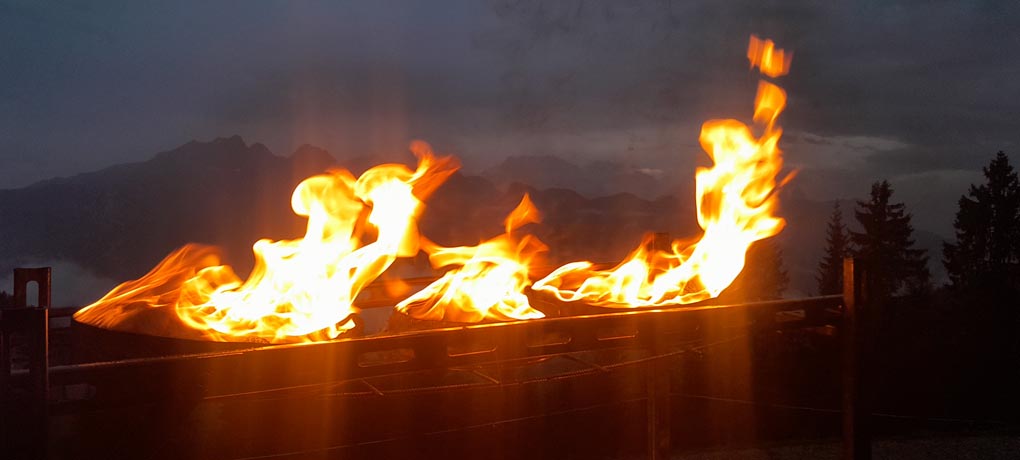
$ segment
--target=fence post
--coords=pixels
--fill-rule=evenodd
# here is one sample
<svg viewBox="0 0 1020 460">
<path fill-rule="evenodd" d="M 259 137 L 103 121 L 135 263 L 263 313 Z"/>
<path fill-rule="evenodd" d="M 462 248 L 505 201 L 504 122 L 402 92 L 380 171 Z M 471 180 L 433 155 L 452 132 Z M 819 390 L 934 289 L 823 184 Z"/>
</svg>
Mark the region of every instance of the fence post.
<svg viewBox="0 0 1020 460">
<path fill-rule="evenodd" d="M 671 448 L 671 434 L 670 377 L 669 360 L 665 358 L 655 358 L 645 364 L 646 376 L 647 406 L 647 442 L 648 458 L 654 460 L 661 460 L 670 458 Z"/>
<path fill-rule="evenodd" d="M 647 439 L 647 454 L 649 459 L 656 460 L 663 460 L 671 457 L 671 405 L 670 401 L 671 381 L 671 360 L 667 357 L 661 357 L 668 348 L 663 344 L 661 335 L 653 333 L 649 344 L 653 358 L 644 364 L 646 389 Z M 670 241 L 669 234 L 657 233 L 653 245 L 657 250 L 668 250 Z"/>
<path fill-rule="evenodd" d="M 855 272 L 854 259 L 848 257 L 843 260 L 843 299 L 844 307 L 842 339 L 843 394 L 842 401 L 842 459 L 847 460 L 871 460 L 871 422 L 870 406 L 867 400 L 867 383 L 870 377 L 867 373 L 865 341 L 870 340 L 866 333 L 866 308 L 862 299 L 864 280 L 863 274 Z"/>
<path fill-rule="evenodd" d="M 3 355 L 0 364 L 4 369 L 0 375 L 9 381 L 0 382 L 0 387 L 7 397 L 2 397 L 4 417 L 8 421 L 0 428 L 3 432 L 5 448 L 10 449 L 15 442 L 24 442 L 27 448 L 23 451 L 32 459 L 43 459 L 47 457 L 48 431 L 49 363 L 48 321 L 51 304 L 51 267 L 36 268 L 18 268 L 14 270 L 14 306 L 3 311 L 1 330 L 5 340 L 0 345 Z M 29 383 L 27 403 L 20 412 L 21 419 L 14 421 L 11 412 L 15 404 L 10 399 L 9 377 L 11 364 L 11 337 L 14 330 L 23 334 L 26 341 L 29 363 Z M 27 305 L 28 284 L 33 281 L 38 285 L 38 305 L 33 307 Z M 12 439 L 11 432 L 16 423 L 27 436 L 18 440 Z"/>
<path fill-rule="evenodd" d="M 10 405 L 8 401 L 10 393 L 9 384 L 11 368 L 10 345 L 10 341 L 7 332 L 8 325 L 11 319 L 7 308 L 0 308 L 0 451 L 5 452 L 13 451 L 12 442 L 8 433 L 11 416 Z M 5 305 L 0 305 L 0 307 L 8 307 Z"/>
</svg>

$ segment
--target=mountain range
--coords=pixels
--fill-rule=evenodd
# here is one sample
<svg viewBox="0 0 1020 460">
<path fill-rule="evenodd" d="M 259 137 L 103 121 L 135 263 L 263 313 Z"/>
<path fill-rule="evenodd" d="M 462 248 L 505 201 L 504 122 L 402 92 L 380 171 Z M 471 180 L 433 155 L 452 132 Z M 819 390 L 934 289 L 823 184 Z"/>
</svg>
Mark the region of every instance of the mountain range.
<svg viewBox="0 0 1020 460">
<path fill-rule="evenodd" d="M 290 211 L 291 191 L 302 179 L 330 168 L 346 168 L 357 174 L 382 160 L 372 156 L 336 158 L 321 148 L 305 145 L 286 157 L 275 155 L 260 143 L 248 144 L 236 135 L 207 142 L 193 141 L 142 162 L 113 166 L 99 171 L 43 181 L 20 189 L 0 190 L 0 273 L 9 273 L 13 267 L 29 264 L 69 264 L 71 273 L 91 275 L 94 285 L 78 292 L 61 292 L 61 285 L 53 286 L 56 305 L 84 303 L 121 281 L 141 276 L 175 248 L 192 241 L 223 247 L 224 258 L 242 274 L 251 267 L 251 244 L 261 238 L 294 238 L 303 234 L 305 221 Z M 502 164 L 473 176 L 457 172 L 428 199 L 420 224 L 423 234 L 442 245 L 473 245 L 503 232 L 503 219 L 528 192 L 544 219 L 528 229 L 551 247 L 545 263 L 555 264 L 578 260 L 617 261 L 635 247 L 645 231 L 668 232 L 675 237 L 698 236 L 692 184 L 678 188 L 660 182 L 652 173 L 609 162 L 577 165 L 553 156 L 508 157 Z M 790 296 L 814 295 L 814 273 L 824 245 L 826 223 L 832 210 L 832 202 L 814 201 L 784 191 L 780 213 L 789 223 L 777 239 L 791 278 Z M 919 230 L 914 234 L 919 246 L 929 250 L 934 278 L 945 277 L 940 265 L 941 237 Z M 414 158 L 409 154 L 384 159 L 413 164 Z M 852 222 L 852 205 L 845 202 L 846 222 Z M 56 283 L 76 284 L 55 272 Z"/>
</svg>

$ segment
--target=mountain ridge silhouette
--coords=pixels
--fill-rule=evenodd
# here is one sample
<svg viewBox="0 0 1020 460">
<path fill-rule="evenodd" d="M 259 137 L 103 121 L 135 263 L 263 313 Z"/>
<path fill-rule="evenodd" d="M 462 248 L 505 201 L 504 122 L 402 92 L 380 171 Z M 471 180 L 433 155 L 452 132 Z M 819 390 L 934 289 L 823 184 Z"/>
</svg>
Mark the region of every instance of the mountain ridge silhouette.
<svg viewBox="0 0 1020 460">
<path fill-rule="evenodd" d="M 243 274 L 251 268 L 251 245 L 259 239 L 295 238 L 303 235 L 305 220 L 292 213 L 289 200 L 294 187 L 303 179 L 331 168 L 346 168 L 357 174 L 379 162 L 379 156 L 352 156 L 338 159 L 322 148 L 304 144 L 288 156 L 277 156 L 261 143 L 247 144 L 239 135 L 204 142 L 192 141 L 139 162 L 123 164 L 73 176 L 49 179 L 18 189 L 0 190 L 0 270 L 6 272 L 25 261 L 66 260 L 108 279 L 127 280 L 144 274 L 172 250 L 190 241 L 222 247 L 225 260 Z M 633 249 L 646 231 L 669 232 L 675 239 L 699 236 L 693 194 L 659 194 L 666 191 L 658 182 L 639 196 L 627 187 L 616 189 L 603 182 L 605 194 L 593 196 L 570 188 L 551 186 L 548 179 L 558 172 L 544 169 L 557 164 L 581 179 L 585 168 L 551 156 L 532 156 L 507 159 L 514 166 L 495 176 L 489 170 L 477 176 L 457 172 L 428 199 L 420 223 L 423 234 L 442 245 L 473 245 L 502 233 L 505 216 L 527 192 L 543 216 L 543 223 L 526 228 L 551 247 L 545 262 L 555 264 L 578 260 L 618 261 Z M 824 244 L 825 225 L 832 203 L 785 195 L 781 198 L 781 215 L 789 220 L 786 230 L 775 238 L 783 249 L 793 293 L 814 294 L 814 270 Z M 921 247 L 939 251 L 941 238 L 920 230 L 916 236 Z M 529 157 L 536 162 L 537 180 L 529 181 L 524 164 Z M 940 253 L 931 253 L 929 258 L 938 261 Z"/>
</svg>

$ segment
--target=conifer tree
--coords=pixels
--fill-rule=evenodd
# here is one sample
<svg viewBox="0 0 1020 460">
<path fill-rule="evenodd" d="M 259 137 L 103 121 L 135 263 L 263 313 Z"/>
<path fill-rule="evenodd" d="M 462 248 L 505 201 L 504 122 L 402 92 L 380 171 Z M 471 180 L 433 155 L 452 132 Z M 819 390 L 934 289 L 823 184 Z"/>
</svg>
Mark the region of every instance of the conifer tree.
<svg viewBox="0 0 1020 460">
<path fill-rule="evenodd" d="M 971 185 L 968 194 L 961 196 L 954 224 L 957 242 L 943 244 L 943 262 L 946 268 L 953 288 L 962 290 L 985 289 L 1000 290 L 1004 288 L 1020 289 L 1020 274 L 1017 267 L 1020 262 L 1020 181 L 1007 156 L 1001 150 L 983 171 L 988 182 L 979 186 Z"/>
<path fill-rule="evenodd" d="M 850 247 L 847 229 L 842 220 L 842 211 L 838 200 L 834 205 L 827 230 L 825 255 L 819 263 L 816 279 L 818 286 L 818 291 L 820 295 L 838 294 L 842 292 L 843 280 L 843 259 L 849 254 Z"/>
<path fill-rule="evenodd" d="M 915 294 L 925 292 L 929 288 L 930 276 L 927 267 L 927 256 L 924 250 L 914 248 L 913 231 L 910 214 L 906 212 L 904 203 L 890 203 L 893 190 L 887 180 L 872 184 L 869 201 L 858 201 L 855 216 L 861 228 L 862 232 L 850 231 L 851 239 L 854 246 L 853 255 L 865 271 L 868 299 L 880 302 L 901 293 Z"/>
</svg>

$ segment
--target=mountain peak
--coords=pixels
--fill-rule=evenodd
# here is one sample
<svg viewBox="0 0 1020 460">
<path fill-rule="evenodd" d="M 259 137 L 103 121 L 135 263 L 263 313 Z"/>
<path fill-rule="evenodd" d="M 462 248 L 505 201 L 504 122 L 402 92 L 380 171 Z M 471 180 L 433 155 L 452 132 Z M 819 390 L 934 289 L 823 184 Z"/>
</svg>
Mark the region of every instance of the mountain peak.
<svg viewBox="0 0 1020 460">
<path fill-rule="evenodd" d="M 337 160 L 327 150 L 309 144 L 305 144 L 298 147 L 289 157 L 289 161 L 294 172 L 295 176 L 307 176 L 319 173 L 337 165 Z"/>
<path fill-rule="evenodd" d="M 219 137 L 207 142 L 193 140 L 174 149 L 158 153 L 153 161 L 176 163 L 180 162 L 189 163 L 214 163 L 249 162 L 253 160 L 263 160 L 273 156 L 272 152 L 264 145 L 260 143 L 254 143 L 248 146 L 240 135 L 236 135 L 229 137 Z"/>
<path fill-rule="evenodd" d="M 247 148 L 247 145 L 241 136 L 237 134 L 235 134 L 229 137 L 219 137 L 210 142 L 213 143 L 211 144 L 227 147 Z"/>
<path fill-rule="evenodd" d="M 326 150 L 320 147 L 309 144 L 303 144 L 296 149 L 290 156 L 292 161 L 304 163 L 335 163 L 336 159 Z"/>
</svg>

